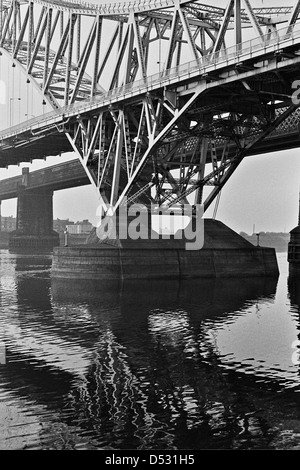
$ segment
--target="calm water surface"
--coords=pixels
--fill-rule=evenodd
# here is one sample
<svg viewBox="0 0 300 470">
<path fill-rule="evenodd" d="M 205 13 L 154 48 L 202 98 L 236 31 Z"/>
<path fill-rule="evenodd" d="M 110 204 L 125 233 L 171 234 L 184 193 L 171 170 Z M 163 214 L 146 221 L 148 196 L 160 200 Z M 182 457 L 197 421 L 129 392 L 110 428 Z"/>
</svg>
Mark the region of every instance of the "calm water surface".
<svg viewBox="0 0 300 470">
<path fill-rule="evenodd" d="M 50 277 L 51 257 L 46 255 L 14 255 L 3 249 L 0 253 L 0 449 L 84 449 L 300 449 L 300 380 L 298 358 L 295 342 L 300 338 L 300 281 L 288 282 L 288 267 L 285 253 L 277 255 L 281 273 L 278 279 L 205 280 L 189 281 L 105 283 L 56 281 Z"/>
</svg>

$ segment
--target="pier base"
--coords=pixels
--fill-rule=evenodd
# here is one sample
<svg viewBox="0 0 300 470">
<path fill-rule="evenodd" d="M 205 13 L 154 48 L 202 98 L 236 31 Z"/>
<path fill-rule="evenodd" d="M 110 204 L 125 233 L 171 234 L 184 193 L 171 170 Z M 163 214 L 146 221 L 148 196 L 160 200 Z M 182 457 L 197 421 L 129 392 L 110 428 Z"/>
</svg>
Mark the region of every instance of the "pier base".
<svg viewBox="0 0 300 470">
<path fill-rule="evenodd" d="M 148 240 L 118 240 L 118 243 L 106 242 L 97 243 L 95 239 L 89 244 L 79 246 L 54 248 L 52 270 L 52 275 L 57 278 L 90 279 L 176 279 L 230 277 L 265 276 L 278 276 L 279 272 L 275 250 L 271 248 L 256 247 L 221 222 L 210 219 L 204 219 L 204 245 L 202 249 L 188 252 L 185 248 L 185 240 L 170 239 Z"/>
<path fill-rule="evenodd" d="M 53 251 L 53 248 L 59 245 L 59 234 L 53 231 L 53 235 L 29 235 L 19 234 L 15 232 L 11 232 L 9 240 L 9 252 L 22 252 L 27 251 L 34 252 L 35 250 L 39 251 L 44 251 L 49 252 Z"/>
</svg>

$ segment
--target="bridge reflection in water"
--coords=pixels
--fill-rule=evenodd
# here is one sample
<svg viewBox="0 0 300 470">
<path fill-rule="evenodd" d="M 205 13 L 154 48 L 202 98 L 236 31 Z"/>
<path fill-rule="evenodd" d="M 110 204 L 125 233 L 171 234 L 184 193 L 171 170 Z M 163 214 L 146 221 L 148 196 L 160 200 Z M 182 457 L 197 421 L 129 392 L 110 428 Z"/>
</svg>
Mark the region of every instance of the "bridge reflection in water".
<svg viewBox="0 0 300 470">
<path fill-rule="evenodd" d="M 239 364 L 240 343 L 255 343 L 253 321 L 271 346 L 275 326 L 285 340 L 290 341 L 287 331 L 291 330 L 295 340 L 299 331 L 299 303 L 293 303 L 289 317 L 285 309 L 282 314 L 275 313 L 286 301 L 286 277 L 280 276 L 279 280 L 269 278 L 185 281 L 104 283 L 66 281 L 49 279 L 50 258 L 11 255 L 1 252 L 0 278 L 2 298 L 0 313 L 0 342 L 6 346 L 6 364 L 0 367 L 0 397 L 13 419 L 1 425 L 0 448 L 65 449 L 152 449 L 265 448 L 296 445 L 299 417 L 297 392 L 300 384 L 298 366 L 294 366 L 293 375 L 288 369 L 279 371 L 278 363 L 270 363 L 266 350 L 257 351 L 252 363 L 247 355 Z M 281 430 L 289 426 L 293 428 L 293 443 L 285 440 Z M 227 344 L 224 340 L 224 330 L 231 339 L 231 358 L 226 355 Z M 235 335 L 235 329 L 242 321 L 239 342 Z M 16 429 L 22 429 L 22 439 Z M 256 367 L 259 360 L 263 368 Z"/>
</svg>

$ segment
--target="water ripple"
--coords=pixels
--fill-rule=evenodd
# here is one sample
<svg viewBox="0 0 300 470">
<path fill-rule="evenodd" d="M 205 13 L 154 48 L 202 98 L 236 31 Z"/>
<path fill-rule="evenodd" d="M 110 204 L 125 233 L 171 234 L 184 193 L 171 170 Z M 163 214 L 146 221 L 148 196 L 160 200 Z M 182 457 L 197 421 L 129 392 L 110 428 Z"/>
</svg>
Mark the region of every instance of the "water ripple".
<svg viewBox="0 0 300 470">
<path fill-rule="evenodd" d="M 112 282 L 56 281 L 50 277 L 51 257 L 12 255 L 2 249 L 0 258 L 0 449 L 133 449 L 209 449 L 299 448 L 300 420 L 298 404 L 299 380 L 299 365 L 293 362 L 293 342 L 299 339 L 300 285 L 288 283 L 282 275 L 278 282 L 272 279 L 175 281 L 130 282 L 123 284 Z"/>
</svg>

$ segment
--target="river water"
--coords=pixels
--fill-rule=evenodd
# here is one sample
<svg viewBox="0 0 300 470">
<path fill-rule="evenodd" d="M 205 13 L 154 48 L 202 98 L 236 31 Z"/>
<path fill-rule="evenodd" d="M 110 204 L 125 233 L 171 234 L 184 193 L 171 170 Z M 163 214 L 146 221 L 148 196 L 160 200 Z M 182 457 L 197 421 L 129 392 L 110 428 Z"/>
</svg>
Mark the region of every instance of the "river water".
<svg viewBox="0 0 300 470">
<path fill-rule="evenodd" d="M 300 449 L 300 381 L 297 342 L 299 338 L 300 281 L 288 282 L 288 266 L 285 253 L 278 253 L 279 278 L 176 281 L 109 283 L 63 281 L 51 279 L 51 255 L 18 255 L 0 250 L 0 450 L 30 449 L 34 450 L 143 449 L 189 450 L 214 449 Z"/>
</svg>

